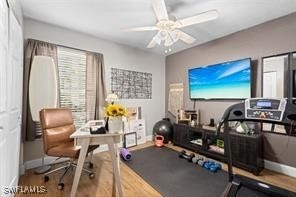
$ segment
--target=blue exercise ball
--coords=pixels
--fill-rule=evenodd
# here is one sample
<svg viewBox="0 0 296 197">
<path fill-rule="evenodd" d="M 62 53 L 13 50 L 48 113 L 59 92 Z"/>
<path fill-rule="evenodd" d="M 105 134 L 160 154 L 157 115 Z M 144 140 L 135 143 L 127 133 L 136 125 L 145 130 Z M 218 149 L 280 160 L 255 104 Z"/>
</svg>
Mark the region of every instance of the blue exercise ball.
<svg viewBox="0 0 296 197">
<path fill-rule="evenodd" d="M 173 126 L 169 119 L 167 118 L 162 119 L 164 120 L 159 121 L 154 125 L 153 130 L 153 134 L 156 135 L 160 135 L 164 137 L 164 143 L 169 143 L 167 142 L 172 141 L 173 135 Z"/>
</svg>

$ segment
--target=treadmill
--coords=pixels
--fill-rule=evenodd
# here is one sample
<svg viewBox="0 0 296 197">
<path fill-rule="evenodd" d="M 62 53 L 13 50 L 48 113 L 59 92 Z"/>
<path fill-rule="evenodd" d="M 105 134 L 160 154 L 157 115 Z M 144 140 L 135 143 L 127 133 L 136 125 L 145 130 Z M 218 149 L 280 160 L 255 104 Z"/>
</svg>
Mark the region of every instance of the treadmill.
<svg viewBox="0 0 296 197">
<path fill-rule="evenodd" d="M 296 106 L 292 104 L 287 103 L 287 100 L 283 98 L 281 99 L 257 98 L 250 98 L 241 103 L 235 104 L 226 109 L 220 122 L 217 128 L 217 135 L 220 135 L 221 126 L 224 125 L 224 139 L 226 146 L 226 153 L 228 166 L 228 170 L 229 182 L 222 196 L 227 197 L 254 197 L 258 196 L 267 197 L 296 197 L 296 193 L 280 188 L 276 186 L 255 180 L 238 174 L 234 175 L 233 173 L 231 149 L 230 137 L 229 134 L 230 130 L 229 125 L 229 121 L 240 121 L 257 122 L 261 123 L 261 132 L 262 130 L 262 123 L 269 123 L 282 125 L 289 126 L 293 126 L 293 122 L 296 121 Z"/>
</svg>

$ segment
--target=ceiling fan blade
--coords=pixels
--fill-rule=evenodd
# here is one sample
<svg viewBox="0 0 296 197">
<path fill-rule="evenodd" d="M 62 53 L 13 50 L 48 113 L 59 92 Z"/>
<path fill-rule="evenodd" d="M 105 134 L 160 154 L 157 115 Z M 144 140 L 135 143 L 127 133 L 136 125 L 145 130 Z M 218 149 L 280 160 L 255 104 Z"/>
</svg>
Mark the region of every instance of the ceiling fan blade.
<svg viewBox="0 0 296 197">
<path fill-rule="evenodd" d="M 188 34 L 181 31 L 179 31 L 179 39 L 188 44 L 192 44 L 196 39 L 191 36 Z"/>
<path fill-rule="evenodd" d="M 217 18 L 218 18 L 218 14 L 217 10 L 209 10 L 211 11 L 204 12 L 194 16 L 183 19 L 178 21 L 180 23 L 176 26 L 179 28 L 185 27 L 188 26 L 199 23 L 202 23 L 208 21 L 213 20 Z"/>
<path fill-rule="evenodd" d="M 155 47 L 157 43 L 156 42 L 154 38 L 153 38 L 149 44 L 148 43 L 147 48 L 151 48 Z"/>
<path fill-rule="evenodd" d="M 148 43 L 147 48 L 153 48 L 156 44 L 160 45 L 162 40 L 161 34 L 160 30 L 153 38 L 149 44 Z"/>
<path fill-rule="evenodd" d="M 159 21 L 162 20 L 168 20 L 168 15 L 166 7 L 164 0 L 152 0 L 152 5 L 157 18 Z"/>
<path fill-rule="evenodd" d="M 147 26 L 145 27 L 141 27 L 127 28 L 122 29 L 122 31 L 126 32 L 135 31 L 154 31 L 159 29 L 155 26 Z"/>
</svg>

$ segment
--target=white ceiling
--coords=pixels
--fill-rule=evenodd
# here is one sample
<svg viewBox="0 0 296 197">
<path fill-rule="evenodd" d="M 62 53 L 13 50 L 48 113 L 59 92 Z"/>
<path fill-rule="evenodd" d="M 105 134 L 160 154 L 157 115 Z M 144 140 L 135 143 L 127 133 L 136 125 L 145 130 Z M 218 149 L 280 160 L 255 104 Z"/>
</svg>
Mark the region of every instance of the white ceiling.
<svg viewBox="0 0 296 197">
<path fill-rule="evenodd" d="M 151 5 L 151 0 L 21 0 L 24 14 L 26 17 L 63 27 L 76 31 L 81 32 L 105 39 L 135 47 L 165 55 L 163 46 L 157 46 L 152 49 L 147 49 L 146 46 L 157 32 L 124 32 L 120 30 L 123 28 L 154 25 L 157 21 Z M 170 47 L 172 50 L 170 54 L 183 50 L 250 27 L 291 13 L 296 12 L 296 0 L 165 0 L 168 11 L 174 15 L 178 20 L 187 17 L 209 10 L 216 9 L 219 13 L 219 18 L 215 20 L 183 28 L 184 32 L 188 33 L 197 39 L 193 44 L 189 45 L 179 41 Z"/>
</svg>

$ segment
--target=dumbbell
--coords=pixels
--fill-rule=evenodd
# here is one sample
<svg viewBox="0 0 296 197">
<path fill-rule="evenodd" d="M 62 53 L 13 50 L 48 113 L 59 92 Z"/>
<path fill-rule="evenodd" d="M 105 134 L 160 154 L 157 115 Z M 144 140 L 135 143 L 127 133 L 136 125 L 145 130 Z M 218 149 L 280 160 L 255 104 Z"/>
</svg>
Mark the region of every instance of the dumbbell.
<svg viewBox="0 0 296 197">
<path fill-rule="evenodd" d="M 211 165 L 209 169 L 209 170 L 213 172 L 217 172 L 217 167 L 215 165 Z"/>
<path fill-rule="evenodd" d="M 199 166 L 203 167 L 205 162 L 203 159 L 201 161 L 200 159 L 197 163 Z"/>
<path fill-rule="evenodd" d="M 179 158 L 183 158 L 187 160 L 188 162 L 192 162 L 192 160 L 195 156 L 196 155 L 192 153 L 188 155 L 187 155 L 185 150 L 182 150 L 179 154 Z"/>
<path fill-rule="evenodd" d="M 207 169 L 209 169 L 210 165 L 209 160 L 205 160 L 207 161 L 204 161 L 204 163 L 203 167 Z"/>
<path fill-rule="evenodd" d="M 222 168 L 220 167 L 222 167 L 220 163 L 215 163 L 215 162 L 211 160 L 212 161 L 209 161 L 205 162 L 204 167 L 209 170 L 213 172 L 216 172 Z"/>
<path fill-rule="evenodd" d="M 213 172 L 216 172 L 217 170 L 216 166 L 215 168 L 215 163 L 212 161 L 206 161 L 204 164 L 204 169 L 205 167 L 208 171 L 209 170 Z"/>
<path fill-rule="evenodd" d="M 217 168 L 217 170 L 221 170 L 222 168 L 222 167 L 221 163 L 215 163 L 215 165 Z"/>
<path fill-rule="evenodd" d="M 195 157 L 192 159 L 192 161 L 193 163 L 198 164 L 199 161 L 205 159 L 203 157 L 199 156 Z"/>
<path fill-rule="evenodd" d="M 221 170 L 222 169 L 222 165 L 219 163 L 214 161 L 210 161 L 210 169 L 213 165 L 216 169 L 217 170 Z"/>
<path fill-rule="evenodd" d="M 202 167 L 205 167 L 205 164 L 209 162 L 209 159 L 205 157 L 204 157 L 200 160 L 199 160 L 197 164 Z"/>
</svg>

